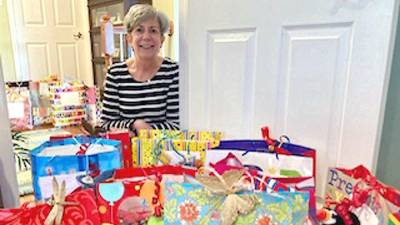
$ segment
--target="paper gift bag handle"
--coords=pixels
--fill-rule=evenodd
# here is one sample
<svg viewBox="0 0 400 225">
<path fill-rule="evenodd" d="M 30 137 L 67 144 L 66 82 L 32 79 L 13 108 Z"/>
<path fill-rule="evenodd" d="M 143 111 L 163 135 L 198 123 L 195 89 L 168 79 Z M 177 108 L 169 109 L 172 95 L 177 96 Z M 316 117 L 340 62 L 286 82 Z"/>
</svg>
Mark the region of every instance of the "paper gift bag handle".
<svg viewBox="0 0 400 225">
<path fill-rule="evenodd" d="M 289 143 L 291 142 L 289 137 L 286 135 L 282 135 L 279 137 L 279 141 L 270 137 L 269 127 L 265 126 L 261 128 L 261 130 L 262 136 L 264 140 L 267 144 L 271 151 L 274 151 L 274 147 L 277 145 L 278 148 L 281 148 L 284 143 Z"/>
<path fill-rule="evenodd" d="M 261 130 L 262 136 L 264 140 L 268 145 L 268 146 L 273 145 L 274 145 L 275 140 L 274 140 L 270 137 L 269 128 L 266 126 L 262 127 Z"/>
</svg>

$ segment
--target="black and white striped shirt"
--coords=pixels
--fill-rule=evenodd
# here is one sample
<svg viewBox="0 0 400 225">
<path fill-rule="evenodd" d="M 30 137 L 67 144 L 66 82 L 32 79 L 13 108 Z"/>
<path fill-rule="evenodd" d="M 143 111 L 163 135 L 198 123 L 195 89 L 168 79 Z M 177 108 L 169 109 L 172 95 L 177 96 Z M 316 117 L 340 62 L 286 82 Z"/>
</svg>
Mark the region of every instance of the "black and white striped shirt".
<svg viewBox="0 0 400 225">
<path fill-rule="evenodd" d="M 179 65 L 169 59 L 165 58 L 155 76 L 150 80 L 143 82 L 136 81 L 129 73 L 126 62 L 118 63 L 114 64 L 110 67 L 106 76 L 103 104 L 101 119 L 101 126 L 108 130 L 111 128 L 131 128 L 136 119 L 143 119 L 155 129 L 179 129 Z"/>
</svg>

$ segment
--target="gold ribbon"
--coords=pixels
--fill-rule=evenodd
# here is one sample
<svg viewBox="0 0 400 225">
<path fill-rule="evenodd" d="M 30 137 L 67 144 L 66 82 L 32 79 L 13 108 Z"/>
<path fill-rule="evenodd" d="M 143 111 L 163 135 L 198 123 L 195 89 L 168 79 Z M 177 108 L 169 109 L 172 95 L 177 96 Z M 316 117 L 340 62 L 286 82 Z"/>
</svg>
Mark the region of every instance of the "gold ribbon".
<svg viewBox="0 0 400 225">
<path fill-rule="evenodd" d="M 229 170 L 221 176 L 215 170 L 213 172 L 215 176 L 204 175 L 200 175 L 196 176 L 196 180 L 206 188 L 214 194 L 221 195 L 225 195 L 226 197 L 222 204 L 221 214 L 222 218 L 221 221 L 221 225 L 232 225 L 236 220 L 239 215 L 246 215 L 251 212 L 259 201 L 257 196 L 253 194 L 249 195 L 237 195 L 236 193 L 246 189 L 241 181 L 243 180 L 244 170 Z M 217 208 L 221 208 L 218 205 Z"/>
<path fill-rule="evenodd" d="M 49 204 L 54 206 L 53 207 L 50 212 L 46 219 L 44 224 L 47 225 L 51 225 L 55 223 L 56 225 L 60 225 L 61 224 L 64 210 L 64 206 L 69 205 L 77 205 L 80 203 L 72 202 L 67 202 L 63 200 L 65 200 L 66 192 L 66 186 L 65 179 L 62 183 L 60 188 L 59 185 L 55 177 L 54 176 L 52 181 L 53 195 L 53 199 L 49 201 L 48 205 Z"/>
</svg>

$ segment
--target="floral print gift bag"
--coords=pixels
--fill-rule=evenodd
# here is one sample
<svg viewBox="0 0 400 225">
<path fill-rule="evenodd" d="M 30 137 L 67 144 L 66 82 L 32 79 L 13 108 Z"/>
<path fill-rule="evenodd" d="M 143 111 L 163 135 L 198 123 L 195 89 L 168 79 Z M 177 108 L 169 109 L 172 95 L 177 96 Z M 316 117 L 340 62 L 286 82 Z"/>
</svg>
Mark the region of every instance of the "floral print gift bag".
<svg viewBox="0 0 400 225">
<path fill-rule="evenodd" d="M 277 225 L 304 224 L 308 218 L 308 208 L 309 194 L 302 192 L 287 192 L 271 193 L 239 190 L 236 181 L 240 182 L 243 172 L 236 170 L 231 170 L 222 175 L 224 182 L 215 181 L 217 176 L 206 176 L 200 179 L 200 184 L 189 184 L 167 183 L 164 194 L 166 198 L 164 205 L 164 224 L 176 225 L 181 224 L 194 224 L 225 225 L 238 224 Z"/>
</svg>

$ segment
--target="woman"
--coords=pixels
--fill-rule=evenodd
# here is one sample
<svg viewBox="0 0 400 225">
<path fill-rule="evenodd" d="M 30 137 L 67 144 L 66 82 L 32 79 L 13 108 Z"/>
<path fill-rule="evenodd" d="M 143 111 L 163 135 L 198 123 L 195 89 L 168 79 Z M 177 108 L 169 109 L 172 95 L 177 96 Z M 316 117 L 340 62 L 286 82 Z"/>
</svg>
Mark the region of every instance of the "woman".
<svg viewBox="0 0 400 225">
<path fill-rule="evenodd" d="M 166 16 L 149 5 L 137 4 L 131 7 L 124 20 L 124 25 L 126 26 L 128 43 L 132 46 L 134 52 L 134 56 L 124 62 L 113 64 L 109 69 L 106 76 L 101 122 L 101 126 L 106 129 L 115 128 L 135 130 L 152 128 L 159 129 L 179 129 L 179 90 L 178 86 L 179 78 L 179 69 L 178 64 L 168 59 L 159 56 L 159 51 L 165 38 L 164 35 L 168 29 L 169 20 Z"/>
</svg>

